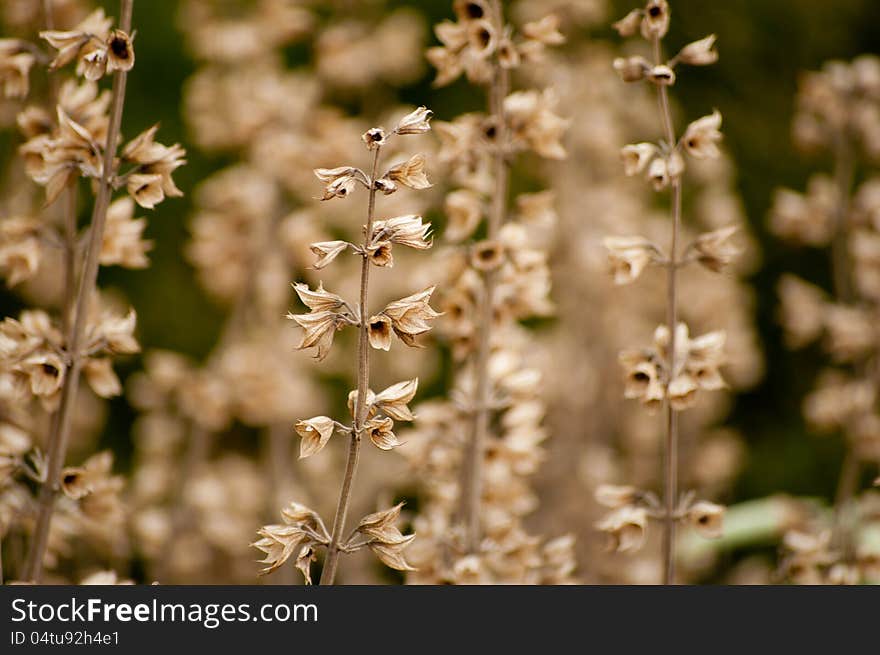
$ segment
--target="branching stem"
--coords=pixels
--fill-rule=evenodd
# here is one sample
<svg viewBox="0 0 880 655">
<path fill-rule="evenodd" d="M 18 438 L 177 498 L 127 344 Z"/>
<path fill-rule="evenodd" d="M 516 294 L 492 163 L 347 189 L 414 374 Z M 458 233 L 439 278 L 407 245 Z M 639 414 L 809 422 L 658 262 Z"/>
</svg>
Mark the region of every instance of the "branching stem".
<svg viewBox="0 0 880 655">
<path fill-rule="evenodd" d="M 95 291 L 99 265 L 99 258 L 111 193 L 111 183 L 123 111 L 127 76 L 126 71 L 116 71 L 114 75 L 110 108 L 110 121 L 105 144 L 102 170 L 92 215 L 89 242 L 74 305 L 71 330 L 66 343 L 71 362 L 65 373 L 57 419 L 53 423 L 48 445 L 47 477 L 39 492 L 37 522 L 29 554 L 25 579 L 38 583 L 42 580 L 43 563 L 55 501 L 60 488 L 60 476 L 65 460 L 70 436 L 72 419 L 79 383 L 82 362 L 80 353 L 85 332 L 89 303 Z M 121 0 L 119 28 L 127 33 L 131 32 L 133 0 Z"/>
<path fill-rule="evenodd" d="M 320 580 L 320 585 L 332 585 L 335 578 L 346 519 L 351 499 L 353 484 L 359 460 L 361 443 L 367 417 L 367 405 L 366 401 L 370 379 L 370 357 L 368 300 L 369 276 L 371 263 L 368 253 L 374 220 L 376 193 L 375 181 L 378 175 L 378 168 L 381 146 L 375 146 L 370 183 L 367 219 L 364 236 L 360 284 L 360 299 L 359 312 L 360 320 L 358 346 L 358 377 L 357 396 L 353 429 L 350 433 L 350 441 L 342 487 L 334 518 L 332 534 Z"/>
</svg>

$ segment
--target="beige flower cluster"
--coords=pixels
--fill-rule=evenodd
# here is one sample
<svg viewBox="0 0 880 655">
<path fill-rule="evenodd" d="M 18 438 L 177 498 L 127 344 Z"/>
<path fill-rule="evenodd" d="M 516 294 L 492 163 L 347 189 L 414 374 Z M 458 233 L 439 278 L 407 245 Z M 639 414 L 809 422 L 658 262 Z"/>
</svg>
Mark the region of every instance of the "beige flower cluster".
<svg viewBox="0 0 880 655">
<path fill-rule="evenodd" d="M 613 25 L 623 37 L 639 35 L 650 44 L 652 60 L 639 55 L 615 59 L 613 67 L 623 81 L 649 83 L 656 88 L 659 117 L 664 137 L 657 143 L 641 142 L 624 147 L 620 154 L 626 176 L 644 175 L 657 192 L 670 190 L 671 224 L 667 229 L 670 246 L 665 250 L 647 237 L 616 237 L 605 240 L 610 270 L 617 284 L 630 284 L 652 265 L 666 269 L 666 323 L 655 329 L 653 347 L 623 350 L 619 358 L 626 374 L 625 397 L 639 400 L 651 409 L 665 408 L 666 432 L 663 453 L 664 474 L 662 504 L 652 493 L 637 491 L 638 503 L 622 502 L 610 505 L 597 497 L 599 503 L 613 508 L 613 512 L 597 523 L 597 527 L 611 536 L 609 543 L 618 551 L 641 548 L 646 518 L 656 518 L 663 526 L 662 557 L 665 583 L 675 582 L 675 526 L 691 514 L 694 492 L 679 495 L 679 413 L 694 406 L 699 390 L 718 390 L 726 387 L 719 368 L 725 364 L 725 333 L 719 330 L 691 339 L 687 325 L 679 320 L 679 272 L 691 263 L 698 263 L 715 273 L 729 265 L 740 250 L 731 240 L 737 228 L 728 226 L 699 236 L 685 248 L 681 248 L 683 209 L 682 185 L 688 156 L 696 160 L 720 158 L 721 116 L 718 110 L 691 123 L 680 137 L 676 139 L 668 90 L 676 82 L 676 69 L 682 65 L 703 66 L 717 62 L 714 34 L 685 46 L 672 59 L 663 60 L 663 40 L 669 29 L 671 11 L 667 0 L 650 0 L 643 8 L 634 10 Z M 692 507 L 712 507 L 719 521 L 722 508 L 701 500 Z M 718 537 L 721 533 L 720 528 L 703 531 L 706 536 Z M 596 494 L 602 494 L 608 487 L 599 487 Z"/>
<path fill-rule="evenodd" d="M 14 2 L 7 8 L 23 27 L 40 25 L 39 36 L 51 50 L 33 42 L 3 40 L 0 75 L 8 96 L 27 96 L 29 68 L 39 65 L 48 71 L 45 97 L 28 97 L 16 120 L 24 141 L 19 150 L 26 176 L 45 189 L 44 211 L 0 218 L 0 270 L 11 287 L 39 277 L 54 277 L 61 294 L 58 308 L 29 309 L 0 323 L 0 425 L 4 430 L 3 524 L 0 536 L 18 532 L 27 536 L 27 558 L 17 573 L 21 580 L 40 582 L 44 579 L 44 566 L 54 567 L 70 555 L 73 540 L 84 540 L 99 556 L 123 557 L 129 545 L 122 535 L 127 517 L 121 501 L 124 479 L 112 474 L 113 458 L 109 451 L 86 457 L 79 468 L 65 463 L 72 443 L 81 451 L 83 437 L 101 421 L 101 410 L 78 390 L 83 376 L 96 397 L 107 398 L 122 394 L 122 385 L 113 368 L 113 358 L 138 352 L 135 312 L 96 288 L 99 265 L 145 268 L 151 243 L 142 238 L 146 220 L 134 217 L 135 202 L 148 210 L 167 197 L 182 196 L 171 176 L 185 161 L 181 145 L 166 147 L 154 141 L 157 128 L 150 128 L 118 150 L 125 95 L 125 77 L 136 61 L 131 35 L 132 1 L 122 0 L 118 29 L 100 8 L 87 15 L 80 3 L 60 2 L 47 13 L 31 16 Z M 91 197 L 91 220 L 83 226 L 79 219 L 79 191 L 87 189 Z M 62 69 L 75 61 L 75 78 L 65 77 Z M 112 89 L 101 91 L 98 81 L 112 77 Z M 83 421 L 82 406 L 90 403 L 91 420 Z M 125 188 L 129 196 L 113 201 L 114 191 Z M 14 404 L 33 411 L 20 413 L 11 408 Z M 56 29 L 67 19 L 71 29 Z"/>
<path fill-rule="evenodd" d="M 801 76 L 793 134 L 803 148 L 830 148 L 834 163 L 833 175 L 815 174 L 808 182 L 805 195 L 788 189 L 777 190 L 770 216 L 771 229 L 780 237 L 796 245 L 828 249 L 832 281 L 831 293 L 789 273 L 779 281 L 780 317 L 787 345 L 796 350 L 818 342 L 830 361 L 803 402 L 803 413 L 808 425 L 816 431 L 842 435 L 846 449 L 830 523 L 819 518 L 788 533 L 785 539 L 787 555 L 780 564 L 780 574 L 797 583 L 855 584 L 867 580 L 877 580 L 877 563 L 880 553 L 870 536 L 877 526 L 875 493 L 860 489 L 863 467 L 880 463 L 880 415 L 877 410 L 878 378 L 877 362 L 878 258 L 880 197 L 878 180 L 870 176 L 856 189 L 855 182 L 862 166 L 876 159 L 880 120 L 880 59 L 864 55 L 850 63 L 830 62 L 821 71 Z"/>
<path fill-rule="evenodd" d="M 408 406 L 418 389 L 418 379 L 397 383 L 376 394 L 370 388 L 370 350 L 390 350 L 392 333 L 409 347 L 419 347 L 417 337 L 429 331 L 437 314 L 429 305 L 433 287 L 390 303 L 375 315 L 367 308 L 371 267 L 391 268 L 395 245 L 424 250 L 430 247 L 430 227 L 417 214 L 376 220 L 377 195 L 392 195 L 401 186 L 421 191 L 431 186 L 424 171 L 425 155 L 417 154 L 384 170 L 380 167 L 380 154 L 390 141 L 403 136 L 428 133 L 433 112 L 422 106 L 400 119 L 392 132 L 379 127 L 368 129 L 361 137 L 373 159 L 368 173 L 354 166 L 315 169 L 315 175 L 324 186 L 323 201 L 350 196 L 361 186 L 368 191 L 367 214 L 362 243 L 326 242 L 312 244 L 317 269 L 323 269 L 348 249 L 361 258 L 360 295 L 356 306 L 319 285 L 315 290 L 304 284 L 293 285 L 302 303 L 310 310 L 307 314 L 287 314 L 304 331 L 298 349 L 315 349 L 315 359 L 322 360 L 328 355 L 336 332 L 350 325 L 358 330 L 357 367 L 357 388 L 348 395 L 348 407 L 352 422 L 350 426 L 323 415 L 300 421 L 294 426 L 301 439 L 301 459 L 319 453 L 336 432 L 349 435 L 349 452 L 331 532 L 314 511 L 298 504 L 283 512 L 285 525 L 267 525 L 259 531 L 260 539 L 252 545 L 266 553 L 264 574 L 280 567 L 293 555 L 308 584 L 311 580 L 309 565 L 319 548 L 327 548 L 320 583 L 333 584 L 340 553 L 352 553 L 367 546 L 386 566 L 403 571 L 412 569 L 402 554 L 415 535 L 403 535 L 394 525 L 402 506 L 366 516 L 348 537 L 344 533 L 363 437 L 368 437 L 379 450 L 390 450 L 401 444 L 394 431 L 394 421 L 410 421 L 415 418 Z"/>
<path fill-rule="evenodd" d="M 504 20 L 499 2 L 454 2 L 456 20 L 439 23 L 434 30 L 442 45 L 428 50 L 428 58 L 437 69 L 436 85 L 445 85 L 464 73 L 470 82 L 487 87 L 489 106 L 487 113 L 471 113 L 434 125 L 442 143 L 438 155 L 456 186 L 444 200 L 446 252 L 442 253 L 441 333 L 459 367 L 448 399 L 419 406 L 416 428 L 408 434 L 408 446 L 402 449 L 427 496 L 414 524 L 420 535 L 410 550 L 410 559 L 419 570 L 407 576 L 413 583 L 561 583 L 570 581 L 575 568 L 571 535 L 547 541 L 529 534 L 522 520 L 537 508 L 537 500 L 527 481 L 543 459 L 542 442 L 549 436 L 542 425 L 545 409 L 541 396 L 542 372 L 530 364 L 528 333 L 517 324 L 521 319 L 551 315 L 549 262 L 539 235 L 542 229 L 551 229 L 556 219 L 552 192 L 524 193 L 515 199 L 515 213 L 508 205 L 510 167 L 518 153 L 530 151 L 550 160 L 566 156 L 561 140 L 569 121 L 556 115 L 553 89 L 509 91 L 509 75 L 523 63 L 540 59 L 546 47 L 564 42 L 557 17 L 552 15 L 524 24 L 518 32 Z"/>
</svg>

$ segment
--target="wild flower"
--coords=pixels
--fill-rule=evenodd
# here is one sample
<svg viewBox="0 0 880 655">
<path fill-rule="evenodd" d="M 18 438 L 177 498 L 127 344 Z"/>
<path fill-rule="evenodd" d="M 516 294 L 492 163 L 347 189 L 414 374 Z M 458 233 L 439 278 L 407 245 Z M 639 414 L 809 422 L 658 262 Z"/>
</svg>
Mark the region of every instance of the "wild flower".
<svg viewBox="0 0 880 655">
<path fill-rule="evenodd" d="M 393 137 L 424 133 L 430 129 L 431 112 L 423 106 L 402 118 L 392 132 L 372 127 L 361 138 L 373 156 L 369 173 L 351 165 L 314 171 L 325 190 L 321 201 L 347 197 L 361 185 L 369 191 L 362 244 L 311 244 L 321 269 L 348 248 L 361 258 L 360 291 L 358 304 L 351 304 L 338 295 L 325 290 L 320 282 L 315 290 L 302 283 L 293 285 L 302 303 L 310 310 L 307 314 L 288 314 L 304 331 L 297 349 L 316 349 L 315 359 L 322 360 L 329 354 L 336 331 L 350 326 L 358 329 L 357 388 L 349 394 L 348 405 L 352 423 L 348 425 L 322 415 L 299 421 L 295 429 L 302 439 L 300 457 L 309 457 L 319 452 L 336 432 L 349 435 L 349 451 L 335 516 L 329 534 L 314 511 L 305 508 L 289 521 L 291 527 L 266 526 L 259 532 L 263 538 L 252 545 L 266 552 L 267 573 L 284 564 L 294 553 L 307 583 L 311 581 L 308 567 L 319 547 L 327 550 L 320 583 L 334 583 L 340 553 L 351 553 L 367 546 L 386 565 L 399 570 L 412 570 L 402 554 L 415 535 L 403 536 L 393 525 L 400 512 L 400 506 L 365 517 L 351 535 L 344 534 L 363 437 L 367 437 L 379 450 L 390 450 L 401 444 L 394 432 L 394 421 L 408 421 L 414 418 L 407 405 L 416 394 L 418 379 L 398 383 L 377 394 L 370 389 L 370 348 L 389 350 L 392 331 L 406 346 L 418 347 L 417 337 L 431 329 L 430 321 L 439 316 L 429 305 L 433 287 L 390 303 L 377 315 L 372 316 L 368 307 L 371 267 L 390 268 L 394 244 L 421 250 L 429 248 L 429 226 L 416 214 L 376 221 L 376 196 L 395 193 L 397 183 L 418 190 L 431 186 L 425 174 L 425 156 L 418 154 L 381 172 L 380 155 Z M 308 514 L 310 523 L 304 523 L 300 515 Z"/>
<path fill-rule="evenodd" d="M 499 2 L 456 2 L 453 6 L 457 19 L 435 25 L 435 34 L 443 45 L 428 49 L 428 58 L 437 70 L 435 85 L 444 86 L 463 73 L 470 82 L 486 87 L 489 100 L 488 112 L 465 114 L 449 122 L 434 124 L 442 143 L 439 155 L 457 186 L 446 195 L 444 239 L 457 246 L 450 249 L 444 269 L 448 284 L 439 286 L 442 331 L 460 368 L 447 402 L 419 406 L 418 420 L 402 450 L 425 485 L 430 504 L 414 519 L 420 538 L 412 546 L 410 559 L 419 570 L 408 575 L 409 581 L 468 583 L 570 581 L 574 568 L 571 537 L 545 542 L 527 533 L 521 517 L 535 509 L 535 499 L 525 479 L 536 470 L 542 457 L 541 444 L 548 436 L 541 424 L 545 410 L 540 398 L 541 372 L 529 364 L 528 338 L 516 323 L 522 317 L 550 315 L 548 257 L 534 237 L 537 218 L 552 226 L 555 216 L 552 193 L 523 194 L 516 199 L 521 214 L 513 221 L 508 203 L 510 167 L 516 154 L 532 151 L 549 160 L 566 156 L 561 140 L 569 122 L 557 114 L 553 89 L 510 91 L 510 72 L 540 57 L 545 48 L 565 41 L 554 14 L 523 25 L 518 32 L 505 22 Z"/>
<path fill-rule="evenodd" d="M 663 139 L 656 144 L 642 143 L 626 146 L 621 153 L 626 175 L 645 175 L 656 192 L 671 190 L 670 246 L 667 253 L 647 238 L 634 236 L 606 239 L 610 266 L 619 285 L 634 281 L 650 263 L 662 265 L 667 273 L 667 323 L 656 328 L 653 347 L 626 350 L 619 356 L 626 375 L 625 397 L 639 400 L 651 410 L 666 410 L 663 503 L 650 493 L 638 493 L 635 501 L 614 511 L 637 513 L 659 520 L 663 526 L 664 584 L 675 583 L 675 531 L 678 523 L 689 519 L 705 537 L 720 537 L 723 508 L 704 501 L 694 503 L 692 491 L 678 498 L 678 451 L 679 413 L 696 405 L 699 390 L 717 390 L 726 387 L 720 369 L 725 362 L 725 332 L 715 331 L 691 340 L 687 325 L 679 320 L 678 273 L 686 265 L 694 261 L 713 271 L 721 271 L 741 250 L 729 241 L 736 229 L 735 225 L 699 236 L 683 251 L 680 244 L 683 213 L 683 180 L 688 157 L 698 160 L 719 158 L 721 114 L 717 111 L 691 122 L 677 140 L 670 107 L 669 88 L 675 84 L 678 65 L 708 65 L 717 61 L 713 35 L 685 46 L 674 58 L 664 62 L 662 42 L 669 29 L 671 10 L 667 0 L 650 0 L 643 9 L 635 9 L 613 26 L 623 36 L 634 36 L 637 32 L 650 43 L 653 61 L 640 57 L 614 60 L 614 68 L 625 83 L 644 82 L 655 85 Z M 625 524 L 613 513 L 596 525 L 614 538 L 612 545 L 616 550 L 637 550 L 643 542 L 643 537 L 620 539 L 619 532 Z"/>
<path fill-rule="evenodd" d="M 800 80 L 793 131 L 797 144 L 806 150 L 831 149 L 834 165 L 833 175 L 816 174 L 809 179 L 805 195 L 789 189 L 777 190 L 770 214 L 770 225 L 777 236 L 796 245 L 828 249 L 833 285 L 830 293 L 788 273 L 779 280 L 780 316 L 787 346 L 797 350 L 817 341 L 830 361 L 803 402 L 803 415 L 813 431 L 840 433 L 846 446 L 830 525 L 805 526 L 785 536 L 786 554 L 780 564 L 780 574 L 797 583 L 853 584 L 873 576 L 874 554 L 859 545 L 859 529 L 870 520 L 870 495 L 859 496 L 859 483 L 864 465 L 876 463 L 880 442 L 877 438 L 876 314 L 878 298 L 874 281 L 876 226 L 872 217 L 878 208 L 877 180 L 870 177 L 855 188 L 859 167 L 877 158 L 878 150 L 877 78 L 880 62 L 875 57 L 863 56 L 850 63 L 830 62 L 820 71 L 804 74 Z"/>
</svg>

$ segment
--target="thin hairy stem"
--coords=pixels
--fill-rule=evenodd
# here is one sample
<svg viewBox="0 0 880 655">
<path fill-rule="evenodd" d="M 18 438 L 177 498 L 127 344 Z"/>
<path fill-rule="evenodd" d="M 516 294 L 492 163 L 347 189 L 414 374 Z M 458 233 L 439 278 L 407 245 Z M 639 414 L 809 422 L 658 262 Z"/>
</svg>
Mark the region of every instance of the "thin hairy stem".
<svg viewBox="0 0 880 655">
<path fill-rule="evenodd" d="M 467 551 L 472 553 L 477 551 L 481 537 L 480 512 L 483 482 L 482 470 L 483 456 L 489 427 L 491 398 L 492 393 L 489 372 L 489 360 L 491 352 L 491 330 L 494 319 L 495 292 L 497 284 L 497 272 L 493 270 L 485 273 L 480 309 L 479 333 L 476 356 L 474 360 L 475 390 L 475 406 L 472 413 L 462 472 L 461 497 L 461 515 L 465 530 L 465 543 Z M 495 132 L 495 147 L 493 159 L 493 171 L 495 183 L 487 225 L 487 239 L 495 240 L 506 218 L 509 177 L 509 169 L 505 147 L 507 140 L 504 101 L 509 91 L 509 71 L 496 63 L 492 83 L 489 92 L 489 105 Z M 492 3 L 495 27 L 498 33 L 503 32 L 503 17 L 500 4 L 497 0 Z"/>
<path fill-rule="evenodd" d="M 848 135 L 841 135 L 835 143 L 834 158 L 835 156 L 834 173 L 837 202 L 834 217 L 834 228 L 831 246 L 831 264 L 834 293 L 838 301 L 850 304 L 856 300 L 851 274 L 851 264 L 849 254 L 849 239 L 850 233 L 848 221 L 852 189 L 855 176 L 855 161 L 852 144 Z M 846 556 L 851 544 L 847 534 L 846 517 L 848 507 L 857 491 L 861 464 L 859 457 L 850 444 L 846 434 L 844 434 L 845 453 L 840 473 L 835 497 L 832 522 L 832 546 L 840 551 Z M 863 373 L 866 366 L 859 366 Z"/>
<path fill-rule="evenodd" d="M 837 204 L 834 215 L 834 226 L 832 242 L 832 273 L 834 290 L 837 300 L 847 303 L 854 301 L 854 293 L 851 276 L 851 265 L 848 251 L 849 229 L 847 217 L 850 209 L 850 200 L 855 174 L 855 161 L 849 137 L 840 137 L 835 147 L 835 164 L 834 176 L 837 199 Z"/>
<path fill-rule="evenodd" d="M 381 146 L 376 146 L 374 154 L 370 182 L 368 209 L 363 245 L 363 259 L 361 268 L 359 310 L 358 369 L 358 381 L 354 423 L 350 436 L 349 448 L 341 492 L 336 510 L 330 542 L 320 581 L 320 585 L 333 585 L 337 568 L 341 542 L 351 498 L 353 483 L 359 461 L 361 441 L 367 416 L 367 405 L 366 400 L 369 387 L 370 373 L 369 315 L 367 310 L 370 268 L 371 264 L 368 253 L 374 218 L 376 191 L 375 181 L 378 175 L 378 166 Z"/>
<path fill-rule="evenodd" d="M 675 579 L 675 531 L 676 527 L 675 508 L 678 491 L 678 416 L 669 399 L 669 386 L 674 376 L 676 361 L 676 326 L 678 321 L 677 298 L 678 246 L 682 209 L 682 189 L 680 176 L 674 176 L 671 181 L 672 193 L 672 218 L 671 239 L 667 272 L 667 324 L 669 332 L 666 390 L 666 431 L 664 453 L 664 501 L 665 509 L 662 551 L 664 566 L 663 584 L 673 584 Z M 661 84 L 658 88 L 658 103 L 664 130 L 664 138 L 669 148 L 677 146 L 667 87 Z M 658 65 L 662 64 L 662 50 L 659 38 L 653 38 L 654 61 Z"/>
<path fill-rule="evenodd" d="M 29 555 L 26 579 L 39 583 L 42 578 L 43 564 L 56 497 L 60 489 L 60 475 L 66 456 L 82 363 L 80 352 L 85 331 L 88 305 L 96 286 L 100 254 L 110 197 L 115 158 L 124 104 L 127 75 L 125 71 L 114 72 L 110 110 L 110 122 L 105 144 L 102 173 L 99 182 L 91 220 L 89 240 L 73 312 L 73 324 L 67 350 L 70 359 L 63 384 L 57 422 L 53 423 L 48 445 L 47 474 L 39 492 L 37 521 Z M 133 0 L 121 0 L 119 28 L 130 34 Z"/>
<path fill-rule="evenodd" d="M 74 177 L 69 184 L 67 192 L 67 201 L 64 214 L 64 296 L 62 310 L 62 323 L 64 336 L 69 340 L 73 321 L 73 304 L 76 297 L 77 230 L 77 218 L 78 178 Z"/>
</svg>

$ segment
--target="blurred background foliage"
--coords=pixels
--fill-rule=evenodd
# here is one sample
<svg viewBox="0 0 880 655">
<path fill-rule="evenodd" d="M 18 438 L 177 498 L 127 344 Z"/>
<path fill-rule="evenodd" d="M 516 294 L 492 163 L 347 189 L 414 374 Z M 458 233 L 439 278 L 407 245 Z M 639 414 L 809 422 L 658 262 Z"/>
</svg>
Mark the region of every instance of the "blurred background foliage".
<svg viewBox="0 0 880 655">
<path fill-rule="evenodd" d="M 757 316 L 768 366 L 763 384 L 738 399 L 733 421 L 749 442 L 749 459 L 736 488 L 735 501 L 783 491 L 799 495 L 833 497 L 843 449 L 839 439 L 808 434 L 799 407 L 823 359 L 810 350 L 792 353 L 783 348 L 776 320 L 776 281 L 784 270 L 828 283 L 828 266 L 822 252 L 787 248 L 769 235 L 765 221 L 772 193 L 778 185 L 802 189 L 809 173 L 831 167 L 826 159 L 801 157 L 791 144 L 790 125 L 799 71 L 816 69 L 829 59 L 850 59 L 862 53 L 880 53 L 880 2 L 873 0 L 734 0 L 721 2 L 674 0 L 670 43 L 683 44 L 715 31 L 721 58 L 715 67 L 694 69 L 676 85 L 675 95 L 688 117 L 701 116 L 716 106 L 724 115 L 725 144 L 738 167 L 738 184 L 750 222 L 763 247 L 764 262 L 752 280 L 758 299 Z M 165 203 L 149 215 L 148 237 L 155 241 L 149 272 L 102 268 L 101 286 L 121 289 L 138 311 L 138 332 L 144 349 L 167 348 L 202 358 L 211 350 L 225 314 L 204 295 L 182 254 L 195 184 L 230 162 L 208 158 L 190 145 L 181 113 L 182 88 L 195 68 L 176 25 L 178 4 L 175 0 L 140 0 L 135 3 L 137 66 L 130 78 L 122 130 L 130 137 L 160 120 L 162 143 L 179 141 L 188 147 L 189 164 L 176 173 L 176 181 L 188 196 Z M 431 106 L 440 120 L 483 106 L 483 97 L 463 82 L 436 91 L 426 66 L 426 76 L 419 83 L 400 90 L 401 101 Z M 113 401 L 102 445 L 113 446 L 124 468 L 134 413 L 122 397 Z M 614 0 L 607 27 L 567 34 L 570 41 L 600 39 L 616 43 L 619 39 L 609 25 L 636 5 L 628 0 Z M 451 15 L 449 0 L 393 1 L 388 6 L 408 6 L 425 14 L 429 25 Z M 15 315 L 22 307 L 14 295 L 0 289 L 0 314 Z M 288 53 L 291 66 L 308 63 L 308 48 L 293 47 Z M 15 135 L 0 135 L 0 160 L 5 160 L 15 145 Z M 136 358 L 119 368 L 123 377 L 141 365 Z M 112 16 L 118 11 L 115 2 L 101 2 Z M 360 112 L 366 107 L 347 107 Z"/>
</svg>

